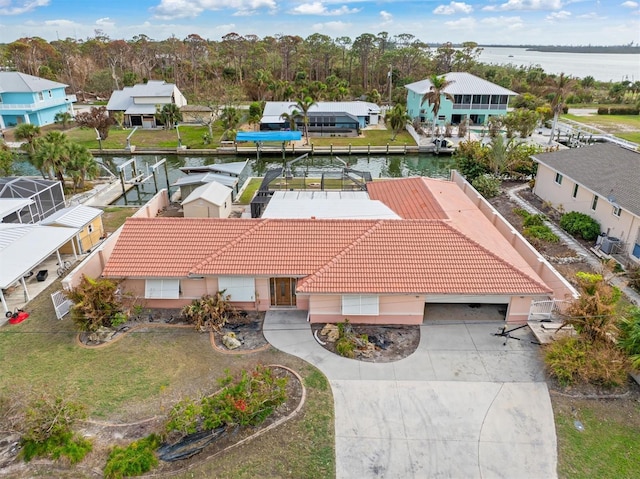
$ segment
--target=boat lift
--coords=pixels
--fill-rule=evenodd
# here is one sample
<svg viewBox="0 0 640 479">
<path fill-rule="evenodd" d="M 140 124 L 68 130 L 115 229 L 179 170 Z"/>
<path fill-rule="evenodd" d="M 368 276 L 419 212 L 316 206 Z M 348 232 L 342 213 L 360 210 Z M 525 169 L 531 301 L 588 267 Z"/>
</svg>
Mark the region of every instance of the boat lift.
<svg viewBox="0 0 640 479">
<path fill-rule="evenodd" d="M 168 192 L 170 195 L 170 186 L 166 158 L 161 159 L 152 165 L 146 164 L 146 173 L 140 172 L 136 169 L 136 159 L 135 157 L 117 166 L 121 183 L 125 204 L 128 204 L 126 194 L 129 189 L 136 187 L 138 194 L 138 203 L 141 203 L 140 192 L 140 185 L 144 190 L 144 184 L 153 178 L 155 192 L 158 193 L 157 169 L 164 164 L 164 169 Z M 129 178 L 127 174 L 130 165 L 131 176 Z"/>
</svg>

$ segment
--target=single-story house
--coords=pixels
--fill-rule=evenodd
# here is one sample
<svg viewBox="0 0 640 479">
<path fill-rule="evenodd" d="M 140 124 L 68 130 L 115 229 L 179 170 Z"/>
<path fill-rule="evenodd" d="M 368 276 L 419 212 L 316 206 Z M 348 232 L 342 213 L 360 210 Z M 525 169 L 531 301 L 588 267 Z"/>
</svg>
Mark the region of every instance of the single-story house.
<svg viewBox="0 0 640 479">
<path fill-rule="evenodd" d="M 46 79 L 18 72 L 0 71 L 0 130 L 23 123 L 33 124 L 39 126 L 44 126 L 54 123 L 57 113 L 67 113 L 74 116 L 73 103 L 77 101 L 76 96 L 65 92 L 67 85 Z"/>
<path fill-rule="evenodd" d="M 144 84 L 139 84 L 119 90 L 113 92 L 107 105 L 107 109 L 110 113 L 119 111 L 124 113 L 124 124 L 128 127 L 154 128 L 161 125 L 155 117 L 157 105 L 161 107 L 167 104 L 174 104 L 181 108 L 187 104 L 187 100 L 175 85 L 164 81 L 151 80 Z"/>
<path fill-rule="evenodd" d="M 441 95 L 441 101 L 438 113 L 437 124 L 442 125 L 449 123 L 456 125 L 469 118 L 473 124 L 484 125 L 491 116 L 506 116 L 509 98 L 519 95 L 517 93 L 466 72 L 452 72 L 444 75 L 445 79 L 452 83 L 443 90 L 453 97 L 453 101 L 449 100 L 445 95 Z M 432 105 L 422 101 L 426 93 L 430 91 L 432 84 L 429 78 L 405 85 L 407 92 L 407 111 L 412 118 L 419 118 L 421 122 L 434 121 Z"/>
<path fill-rule="evenodd" d="M 197 124 L 208 124 L 214 120 L 214 110 L 210 107 L 203 105 L 183 105 L 180 109 L 182 116 L 182 123 Z"/>
<path fill-rule="evenodd" d="M 60 248 L 61 253 L 71 254 L 72 253 L 82 254 L 91 250 L 94 246 L 98 244 L 105 235 L 102 219 L 103 210 L 83 205 L 75 205 L 58 211 L 41 221 L 40 225 L 58 227 L 75 228 L 77 233 L 71 241 Z"/>
<path fill-rule="evenodd" d="M 29 224 L 38 222 L 66 207 L 64 193 L 62 185 L 59 181 L 22 177 L 2 177 L 0 181 L 0 204 L 5 200 L 15 200 L 20 199 L 29 201 L 18 202 L 14 201 L 0 207 L 1 216 L 0 221 L 4 223 L 16 223 Z"/>
<path fill-rule="evenodd" d="M 600 223 L 603 236 L 599 240 L 602 251 L 608 254 L 622 253 L 632 261 L 640 262 L 640 153 L 619 146 L 613 143 L 602 143 L 584 147 L 537 154 L 532 157 L 538 164 L 534 190 L 535 195 L 553 205 L 555 209 L 567 212 L 575 211 L 589 215 Z"/>
<path fill-rule="evenodd" d="M 182 202 L 185 218 L 228 218 L 230 214 L 232 205 L 232 196 L 233 190 L 229 187 L 221 184 L 216 181 L 212 181 L 195 188 Z"/>
<path fill-rule="evenodd" d="M 262 311 L 277 307 L 293 307 L 307 311 L 310 322 L 338 322 L 348 318 L 354 322 L 386 324 L 420 324 L 425 316 L 425 307 L 433 303 L 501 304 L 508 322 L 526 322 L 531 301 L 566 293 L 564 283 L 550 284 L 541 279 L 544 260 L 539 256 L 528 262 L 514 245 L 514 236 L 507 238 L 495 226 L 496 218 L 482 212 L 476 202 L 456 182 L 424 178 L 405 178 L 368 183 L 371 199 L 382 202 L 398 216 L 394 219 L 362 218 L 278 218 L 236 219 L 182 218 L 130 218 L 126 222 L 103 271 L 103 277 L 121 280 L 124 289 L 144 299 L 148 307 L 180 307 L 203 295 L 225 290 L 233 304 L 241 308 Z"/>
<path fill-rule="evenodd" d="M 308 130 L 310 135 L 317 136 L 344 136 L 348 135 L 357 136 L 360 130 L 370 125 L 378 125 L 380 113 L 380 107 L 374 103 L 361 101 L 328 102 L 320 101 L 311 106 L 308 112 Z M 266 102 L 260 124 L 260 131 L 285 130 L 290 129 L 290 123 L 283 118 L 283 114 L 291 115 L 297 109 L 295 102 Z M 304 125 L 302 117 L 297 117 L 296 121 L 297 129 L 302 130 Z"/>
</svg>

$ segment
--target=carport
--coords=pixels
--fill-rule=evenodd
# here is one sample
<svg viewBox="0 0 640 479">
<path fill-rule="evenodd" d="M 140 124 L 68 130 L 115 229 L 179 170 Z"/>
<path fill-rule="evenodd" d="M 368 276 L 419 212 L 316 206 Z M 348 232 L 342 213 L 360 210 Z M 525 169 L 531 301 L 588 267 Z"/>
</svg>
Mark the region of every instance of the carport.
<svg viewBox="0 0 640 479">
<path fill-rule="evenodd" d="M 10 311 L 3 291 L 19 283 L 22 285 L 26 301 L 31 300 L 25 278 L 50 256 L 55 253 L 61 265 L 62 261 L 59 249 L 72 239 L 79 231 L 75 228 L 42 226 L 37 224 L 33 225 L 9 224 L 0 223 L 0 299 L 5 313 Z M 73 244 L 73 253 L 77 260 L 77 251 Z"/>
</svg>

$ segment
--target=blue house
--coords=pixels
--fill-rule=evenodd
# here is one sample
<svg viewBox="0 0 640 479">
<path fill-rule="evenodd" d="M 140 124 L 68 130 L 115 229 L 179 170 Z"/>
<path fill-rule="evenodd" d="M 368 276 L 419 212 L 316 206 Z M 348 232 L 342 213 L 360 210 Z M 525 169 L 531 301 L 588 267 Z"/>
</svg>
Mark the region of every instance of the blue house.
<svg viewBox="0 0 640 479">
<path fill-rule="evenodd" d="M 452 72 L 444 75 L 445 79 L 452 83 L 443 90 L 454 98 L 453 102 L 442 94 L 437 124 L 442 125 L 449 123 L 456 125 L 469 118 L 473 124 L 482 125 L 486 123 L 490 116 L 506 116 L 509 98 L 518 95 L 517 93 L 468 73 L 464 72 Z M 430 79 L 426 79 L 406 85 L 407 91 L 407 111 L 412 118 L 419 118 L 423 122 L 429 122 L 434 120 L 432 108 L 427 102 L 422 103 L 422 99 L 432 86 Z"/>
<path fill-rule="evenodd" d="M 73 104 L 76 100 L 76 95 L 68 95 L 64 92 L 67 85 L 49 80 L 18 72 L 0 72 L 0 129 L 14 126 L 23 123 L 29 123 L 39 126 L 43 126 L 53 123 L 57 113 L 68 112 L 73 115 Z"/>
</svg>

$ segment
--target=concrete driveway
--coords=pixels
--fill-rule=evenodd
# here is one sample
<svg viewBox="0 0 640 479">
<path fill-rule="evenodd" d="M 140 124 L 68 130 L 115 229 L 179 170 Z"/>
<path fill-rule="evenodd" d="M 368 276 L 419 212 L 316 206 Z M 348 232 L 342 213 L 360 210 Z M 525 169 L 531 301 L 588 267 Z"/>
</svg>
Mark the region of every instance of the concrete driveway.
<svg viewBox="0 0 640 479">
<path fill-rule="evenodd" d="M 551 404 L 536 346 L 530 343 L 530 333 L 525 329 L 513 333 L 521 341 L 493 336 L 504 322 L 424 322 L 419 347 L 411 356 L 395 363 L 368 363 L 342 358 L 325 350 L 313 339 L 304 311 L 269 311 L 265 317 L 264 336 L 274 347 L 302 358 L 318 367 L 328 378 L 333 390 L 335 406 L 336 460 L 337 478 L 552 478 L 556 477 L 556 436 Z"/>
</svg>

